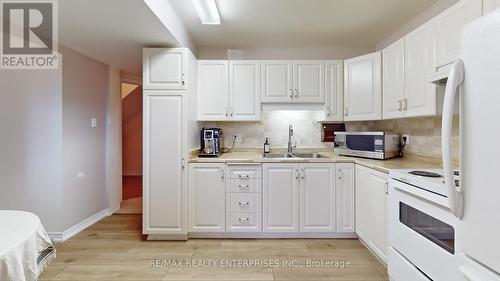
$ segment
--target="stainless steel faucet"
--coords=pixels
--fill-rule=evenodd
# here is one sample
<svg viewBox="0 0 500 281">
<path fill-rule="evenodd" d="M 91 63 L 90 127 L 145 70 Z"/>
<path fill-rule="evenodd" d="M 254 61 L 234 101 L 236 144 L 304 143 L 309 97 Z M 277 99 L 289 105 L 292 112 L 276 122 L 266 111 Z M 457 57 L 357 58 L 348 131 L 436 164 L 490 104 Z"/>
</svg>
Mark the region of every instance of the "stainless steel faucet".
<svg viewBox="0 0 500 281">
<path fill-rule="evenodd" d="M 292 137 L 294 133 L 293 131 L 293 127 L 290 123 L 289 128 L 289 132 L 288 149 L 288 153 L 293 153 L 293 150 Z"/>
</svg>

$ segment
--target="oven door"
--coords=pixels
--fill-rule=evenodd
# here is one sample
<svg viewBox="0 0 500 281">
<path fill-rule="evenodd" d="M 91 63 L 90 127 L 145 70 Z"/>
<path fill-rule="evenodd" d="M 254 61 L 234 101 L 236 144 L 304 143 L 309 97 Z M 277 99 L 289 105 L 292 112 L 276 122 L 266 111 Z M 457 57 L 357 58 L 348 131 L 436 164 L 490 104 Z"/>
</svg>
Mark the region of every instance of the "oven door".
<svg viewBox="0 0 500 281">
<path fill-rule="evenodd" d="M 390 183 L 389 200 L 389 243 L 390 247 L 400 254 L 431 280 L 448 281 L 454 281 L 459 280 L 459 274 L 457 270 L 457 262 L 455 244 L 456 235 L 455 228 L 457 224 L 457 220 L 448 209 L 444 207 L 409 192 L 413 189 L 419 191 L 419 188 L 391 179 Z M 392 266 L 390 261 L 389 266 L 389 272 Z"/>
</svg>

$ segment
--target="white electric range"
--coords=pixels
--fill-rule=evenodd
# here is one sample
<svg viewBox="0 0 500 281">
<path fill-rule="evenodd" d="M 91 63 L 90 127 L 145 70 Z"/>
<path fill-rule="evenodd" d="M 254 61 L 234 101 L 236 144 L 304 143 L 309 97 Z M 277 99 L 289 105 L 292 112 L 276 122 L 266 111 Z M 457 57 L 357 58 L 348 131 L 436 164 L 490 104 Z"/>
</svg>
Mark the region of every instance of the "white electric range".
<svg viewBox="0 0 500 281">
<path fill-rule="evenodd" d="M 390 171 L 389 198 L 388 210 L 389 214 L 389 276 L 392 281 L 419 280 L 426 281 L 430 280 L 451 281 L 459 280 L 458 271 L 450 271 L 457 267 L 456 248 L 456 228 L 458 220 L 451 212 L 442 170 L 432 169 L 399 169 Z M 459 174 L 456 170 L 455 175 L 456 184 L 459 184 Z"/>
</svg>

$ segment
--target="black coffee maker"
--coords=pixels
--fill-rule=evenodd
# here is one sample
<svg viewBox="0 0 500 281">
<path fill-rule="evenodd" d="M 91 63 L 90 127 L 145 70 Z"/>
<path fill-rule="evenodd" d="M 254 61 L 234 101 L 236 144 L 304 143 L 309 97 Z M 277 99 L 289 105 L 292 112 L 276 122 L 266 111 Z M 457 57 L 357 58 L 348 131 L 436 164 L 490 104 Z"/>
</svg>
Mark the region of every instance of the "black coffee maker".
<svg viewBox="0 0 500 281">
<path fill-rule="evenodd" d="M 219 157 L 222 153 L 222 129 L 218 128 L 202 128 L 200 135 L 201 150 L 198 156 L 201 157 Z"/>
</svg>

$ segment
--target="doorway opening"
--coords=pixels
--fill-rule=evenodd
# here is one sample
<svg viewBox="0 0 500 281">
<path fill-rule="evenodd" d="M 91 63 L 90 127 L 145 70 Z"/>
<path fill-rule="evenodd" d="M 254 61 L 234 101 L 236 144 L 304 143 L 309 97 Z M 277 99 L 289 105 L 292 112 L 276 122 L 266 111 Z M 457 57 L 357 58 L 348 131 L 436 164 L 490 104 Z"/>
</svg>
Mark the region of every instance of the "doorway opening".
<svg viewBox="0 0 500 281">
<path fill-rule="evenodd" d="M 142 99 L 143 90 L 141 85 L 123 82 L 122 85 L 122 178 L 122 203 L 120 211 L 117 213 L 124 214 L 142 214 L 142 108 L 143 104 Z"/>
</svg>

